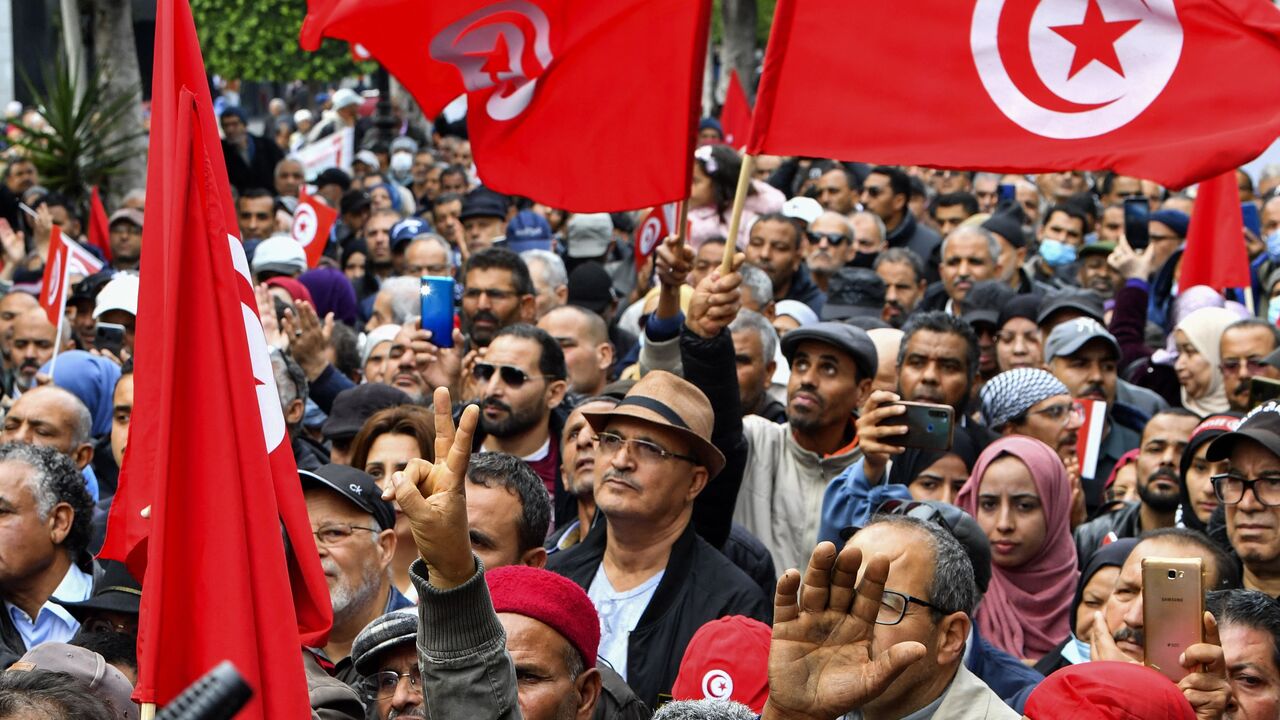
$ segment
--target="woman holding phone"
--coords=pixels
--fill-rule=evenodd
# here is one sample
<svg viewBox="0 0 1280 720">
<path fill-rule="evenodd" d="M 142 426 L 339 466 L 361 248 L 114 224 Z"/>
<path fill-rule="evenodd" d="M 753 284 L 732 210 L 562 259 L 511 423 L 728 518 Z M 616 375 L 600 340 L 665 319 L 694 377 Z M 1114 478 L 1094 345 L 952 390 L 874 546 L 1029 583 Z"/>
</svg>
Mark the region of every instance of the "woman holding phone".
<svg viewBox="0 0 1280 720">
<path fill-rule="evenodd" d="M 975 518 L 990 542 L 992 554 L 992 581 L 975 617 L 981 634 L 996 646 L 1026 661 L 1037 661 L 1071 634 L 1071 604 L 1079 576 L 1075 547 L 1070 530 L 1071 485 L 1062 462 L 1054 450 L 1035 438 L 1013 435 L 1000 438 L 983 451 L 968 481 L 957 496 L 957 504 Z"/>
</svg>

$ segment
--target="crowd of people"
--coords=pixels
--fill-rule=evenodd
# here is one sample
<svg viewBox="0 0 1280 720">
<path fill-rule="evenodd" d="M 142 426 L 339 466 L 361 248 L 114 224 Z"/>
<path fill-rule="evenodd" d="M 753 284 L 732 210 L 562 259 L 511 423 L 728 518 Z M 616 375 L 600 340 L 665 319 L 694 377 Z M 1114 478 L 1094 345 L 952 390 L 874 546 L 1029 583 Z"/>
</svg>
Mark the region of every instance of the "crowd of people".
<svg viewBox="0 0 1280 720">
<path fill-rule="evenodd" d="M 1238 173 L 1246 235 L 1251 267 L 1253 286 L 1229 291 L 1178 285 L 1193 196 L 1107 171 L 1004 175 L 792 157 L 757 157 L 738 235 L 728 237 L 741 159 L 712 117 L 702 121 L 690 179 L 688 230 L 637 256 L 637 212 L 577 214 L 487 189 L 458 123 L 421 126 L 398 113 L 392 141 L 377 139 L 359 93 L 343 88 L 306 107 L 273 100 L 262 136 L 239 106 L 219 106 L 225 163 L 315 543 L 293 541 L 293 552 L 317 552 L 329 586 L 334 621 L 325 646 L 300 648 L 315 718 L 753 718 L 1280 718 L 1280 402 L 1280 298 L 1280 172 Z M 56 717 L 138 717 L 131 693 L 141 586 L 121 564 L 98 559 L 133 414 L 133 349 L 146 195 L 138 188 L 110 210 L 108 268 L 74 280 L 63 324 L 52 323 L 37 301 L 53 226 L 88 246 L 84 209 L 45 188 L 31 159 L 11 152 L 0 184 L 0 392 L 0 599 L 0 716 L 25 702 Z M 1150 667 L 1144 593 L 1145 559 L 1198 560 L 1204 612 L 1178 667 Z M 318 267 L 289 233 L 302 188 L 339 212 Z M 350 166 L 306 174 L 297 149 L 346 127 L 364 144 Z M 423 276 L 453 280 L 456 318 L 449 338 L 422 327 Z M 951 424 L 941 444 L 908 440 L 910 403 L 927 403 Z M 1140 197 L 1149 206 L 1145 245 L 1128 238 L 1123 203 Z"/>
</svg>

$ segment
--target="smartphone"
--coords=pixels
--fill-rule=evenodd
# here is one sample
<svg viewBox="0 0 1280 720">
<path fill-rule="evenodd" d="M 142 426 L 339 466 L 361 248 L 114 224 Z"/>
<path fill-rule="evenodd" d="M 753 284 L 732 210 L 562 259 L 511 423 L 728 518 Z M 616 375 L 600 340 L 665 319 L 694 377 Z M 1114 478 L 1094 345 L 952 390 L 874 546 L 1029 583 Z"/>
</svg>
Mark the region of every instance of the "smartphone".
<svg viewBox="0 0 1280 720">
<path fill-rule="evenodd" d="M 1255 408 L 1266 402 L 1280 399 L 1280 381 L 1268 378 L 1260 377 L 1252 377 L 1250 380 L 1249 409 Z"/>
<path fill-rule="evenodd" d="M 453 348 L 452 332 L 454 327 L 454 278 L 435 276 L 422 276 L 421 281 L 421 328 L 432 333 L 431 342 L 439 348 Z"/>
<path fill-rule="evenodd" d="M 1188 672 L 1180 665 L 1179 658 L 1188 647 L 1202 641 L 1204 608 L 1203 563 L 1201 558 L 1170 558 L 1149 557 L 1142 559 L 1144 631 L 1144 664 L 1157 670 L 1177 684 Z"/>
<path fill-rule="evenodd" d="M 1149 245 L 1149 232 L 1148 225 L 1150 213 L 1150 206 L 1148 198 L 1140 196 L 1125 198 L 1123 207 L 1124 211 L 1125 238 L 1132 249 L 1141 251 Z"/>
<path fill-rule="evenodd" d="M 906 410 L 905 414 L 892 417 L 885 423 L 893 425 L 905 425 L 908 429 L 904 434 L 883 438 L 885 443 L 904 447 L 931 450 L 949 450 L 952 446 L 954 427 L 954 409 L 949 405 L 902 401 L 894 404 L 904 406 Z"/>
<path fill-rule="evenodd" d="M 998 201 L 1016 201 L 1016 187 L 1012 184 L 1000 184 L 997 189 L 998 193 Z"/>
<path fill-rule="evenodd" d="M 118 324 L 99 322 L 96 327 L 94 344 L 97 349 L 109 351 L 119 358 L 125 341 L 125 326 Z"/>
<path fill-rule="evenodd" d="M 1256 235 L 1261 235 L 1261 224 L 1258 204 L 1251 202 L 1244 202 L 1241 204 L 1242 214 L 1242 220 L 1244 228 L 1249 230 Z"/>
</svg>

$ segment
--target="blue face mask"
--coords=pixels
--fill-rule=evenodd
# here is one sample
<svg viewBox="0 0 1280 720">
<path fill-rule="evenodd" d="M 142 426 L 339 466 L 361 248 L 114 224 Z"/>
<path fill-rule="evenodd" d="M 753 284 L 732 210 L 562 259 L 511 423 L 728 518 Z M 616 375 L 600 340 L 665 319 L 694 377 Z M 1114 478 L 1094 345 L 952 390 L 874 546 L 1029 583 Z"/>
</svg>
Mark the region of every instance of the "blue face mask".
<svg viewBox="0 0 1280 720">
<path fill-rule="evenodd" d="M 1265 240 L 1268 257 L 1274 262 L 1280 262 L 1280 231 L 1276 231 L 1267 236 Z"/>
<path fill-rule="evenodd" d="M 1269 323 L 1274 327 L 1280 319 L 1280 298 L 1274 298 L 1268 306 L 1267 317 Z"/>
<path fill-rule="evenodd" d="M 1073 264 L 1077 258 L 1076 247 L 1053 239 L 1046 239 L 1041 241 L 1039 248 L 1040 257 L 1051 267 L 1058 268 Z"/>
</svg>

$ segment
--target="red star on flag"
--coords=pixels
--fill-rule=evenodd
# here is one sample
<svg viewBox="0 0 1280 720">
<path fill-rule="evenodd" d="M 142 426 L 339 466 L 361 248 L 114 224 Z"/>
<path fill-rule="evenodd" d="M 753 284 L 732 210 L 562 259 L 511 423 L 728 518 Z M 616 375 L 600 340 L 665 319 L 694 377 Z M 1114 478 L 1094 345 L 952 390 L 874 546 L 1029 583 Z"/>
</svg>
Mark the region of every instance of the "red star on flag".
<svg viewBox="0 0 1280 720">
<path fill-rule="evenodd" d="M 1123 77 L 1124 73 L 1114 46 L 1119 39 L 1140 22 L 1136 20 L 1106 21 L 1097 0 L 1089 0 L 1084 19 L 1079 25 L 1049 27 L 1056 33 L 1076 47 L 1068 77 L 1068 81 L 1093 61 L 1099 62 Z"/>
</svg>

